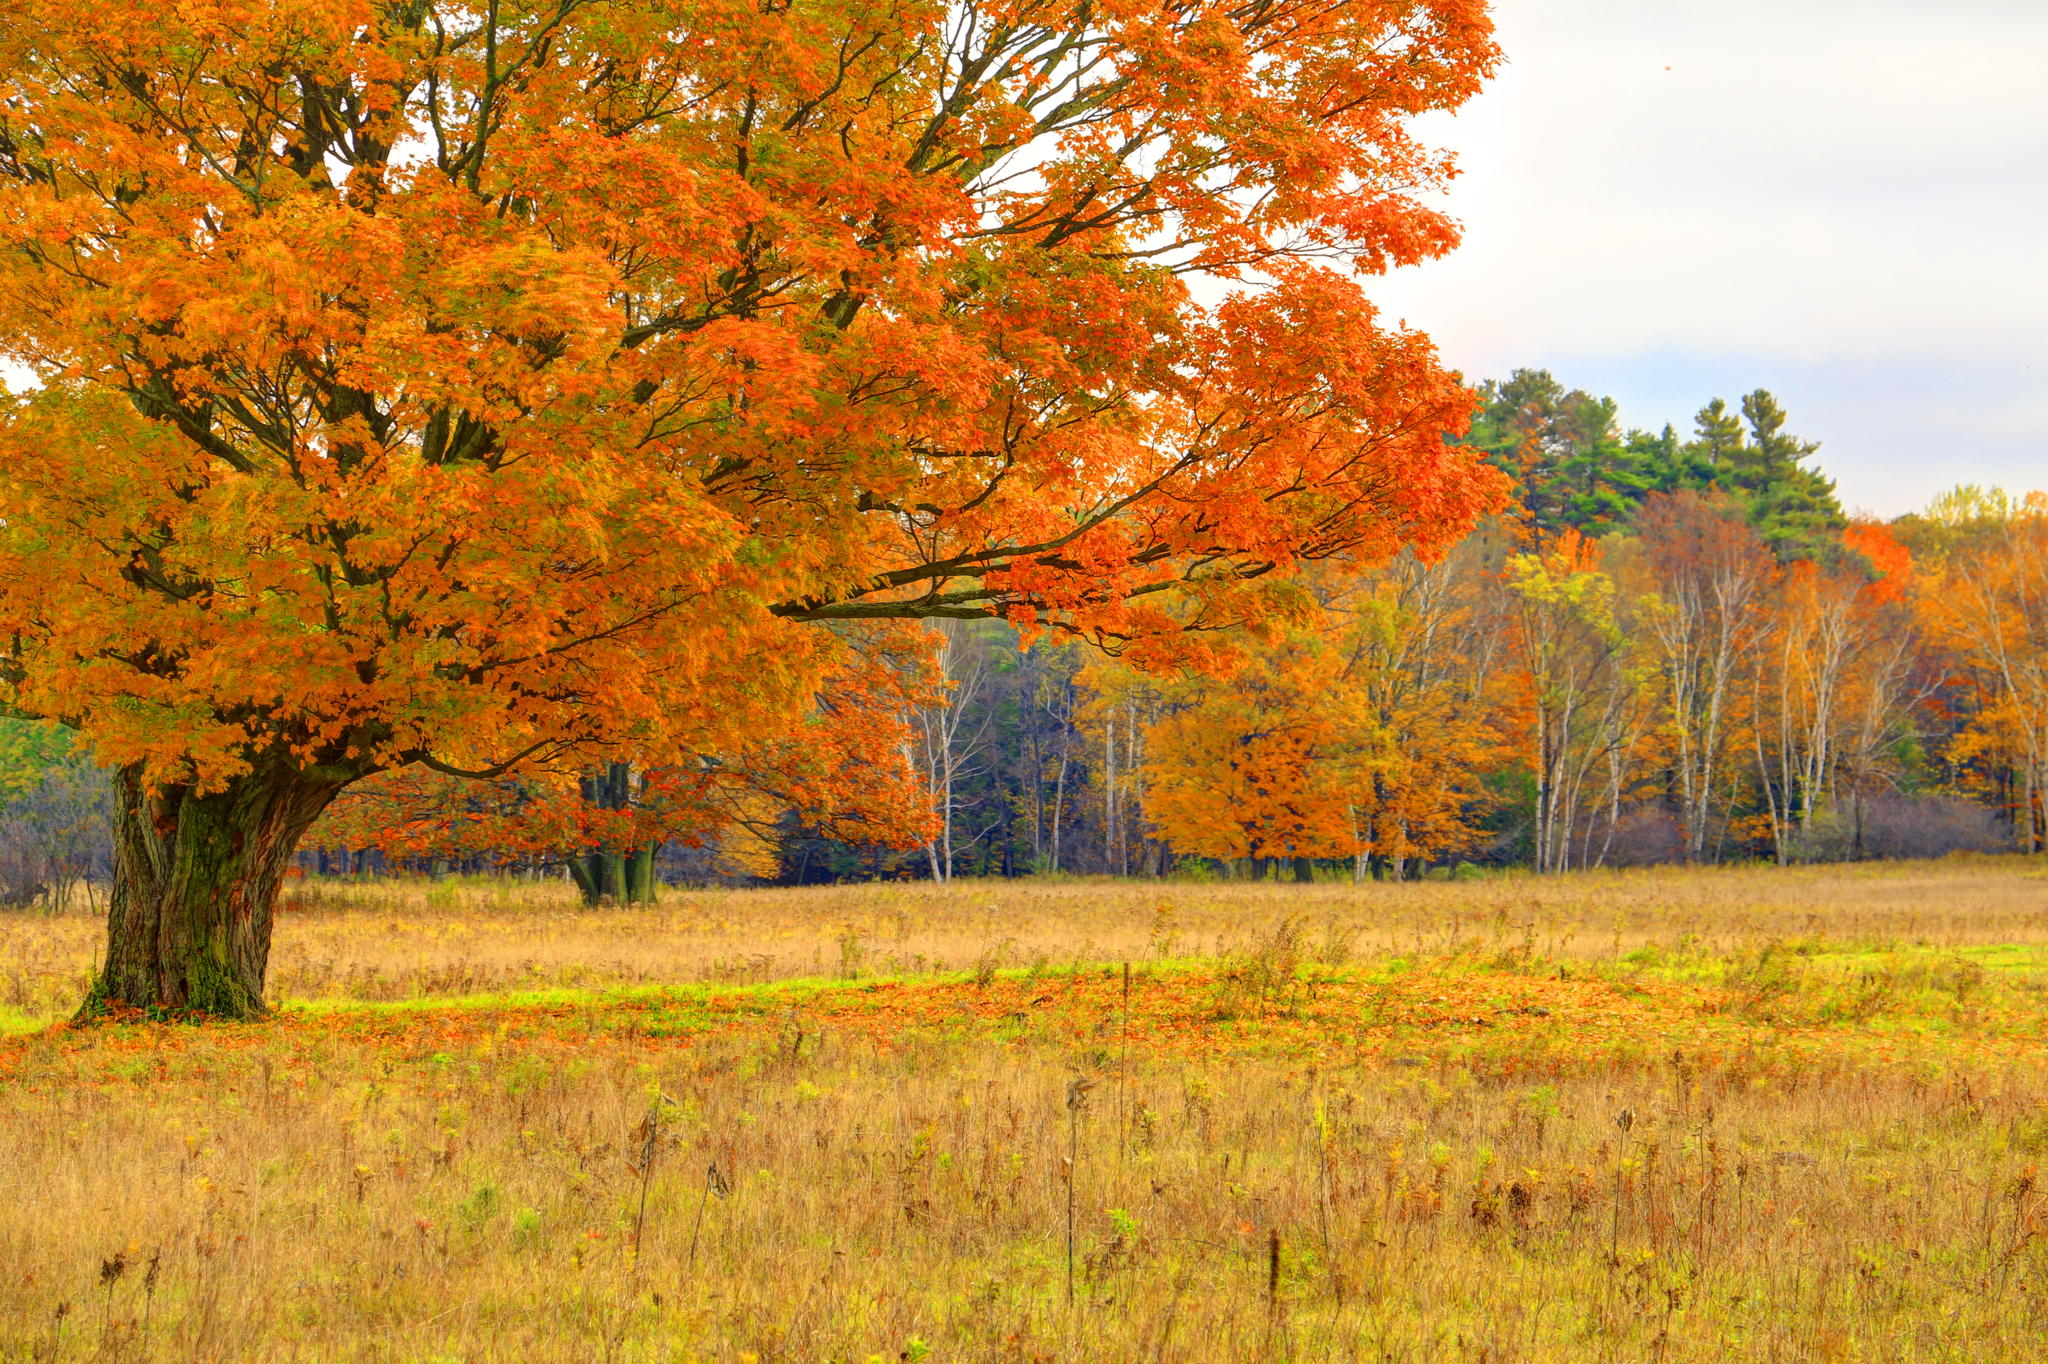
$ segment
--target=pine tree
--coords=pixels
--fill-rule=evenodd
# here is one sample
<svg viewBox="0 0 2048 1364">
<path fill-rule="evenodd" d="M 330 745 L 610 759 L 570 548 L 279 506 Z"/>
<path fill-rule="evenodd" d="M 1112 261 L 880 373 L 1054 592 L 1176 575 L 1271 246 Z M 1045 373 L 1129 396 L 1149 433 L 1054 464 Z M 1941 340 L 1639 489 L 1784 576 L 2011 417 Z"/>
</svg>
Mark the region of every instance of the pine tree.
<svg viewBox="0 0 2048 1364">
<path fill-rule="evenodd" d="M 1738 470 L 1734 489 L 1747 505 L 1750 521 L 1781 560 L 1831 558 L 1846 520 L 1836 496 L 1834 482 L 1803 464 L 1820 446 L 1785 433 L 1786 413 L 1767 390 L 1758 389 L 1742 399 L 1742 412 L 1749 425 L 1749 439 L 1738 451 Z"/>
<path fill-rule="evenodd" d="M 1692 449 L 1699 468 L 1704 468 L 1709 480 L 1725 480 L 1741 465 L 1740 451 L 1744 440 L 1741 419 L 1727 409 L 1726 401 L 1716 397 L 1695 416 L 1696 434 Z"/>
<path fill-rule="evenodd" d="M 1612 398 L 1596 397 L 1580 389 L 1567 390 L 1548 370 L 1517 369 L 1506 381 L 1486 381 L 1477 389 L 1482 408 L 1465 443 L 1485 449 L 1489 461 L 1515 479 L 1524 523 L 1539 538 L 1552 538 L 1570 529 L 1597 536 L 1623 524 L 1649 487 L 1647 470 L 1619 434 L 1617 405 Z"/>
</svg>

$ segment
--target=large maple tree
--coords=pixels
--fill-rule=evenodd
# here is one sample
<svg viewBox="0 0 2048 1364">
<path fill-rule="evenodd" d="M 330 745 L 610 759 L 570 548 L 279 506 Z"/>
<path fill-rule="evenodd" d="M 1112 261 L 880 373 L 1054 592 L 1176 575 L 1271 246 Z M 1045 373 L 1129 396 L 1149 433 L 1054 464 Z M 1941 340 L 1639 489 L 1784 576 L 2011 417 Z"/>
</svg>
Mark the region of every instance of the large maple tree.
<svg viewBox="0 0 2048 1364">
<path fill-rule="evenodd" d="M 1149 650 L 1259 612 L 1264 580 L 1305 558 L 1443 538 L 1486 494 L 1468 455 L 1443 446 L 1470 404 L 1422 335 L 1378 322 L 1354 277 L 1447 251 L 1454 225 L 1422 200 L 1452 173 L 1407 121 L 1468 99 L 1497 59 L 1483 0 L 221 0 L 0 1 L 0 349 L 40 380 L 0 411 L 0 669 L 10 710 L 75 725 L 120 773 L 118 873 L 101 1001 L 237 1015 L 259 1012 L 274 890 L 299 835 L 335 793 L 371 772 L 411 764 L 486 776 L 537 763 L 680 760 L 798 712 L 834 647 L 822 620 L 997 614 Z"/>
</svg>

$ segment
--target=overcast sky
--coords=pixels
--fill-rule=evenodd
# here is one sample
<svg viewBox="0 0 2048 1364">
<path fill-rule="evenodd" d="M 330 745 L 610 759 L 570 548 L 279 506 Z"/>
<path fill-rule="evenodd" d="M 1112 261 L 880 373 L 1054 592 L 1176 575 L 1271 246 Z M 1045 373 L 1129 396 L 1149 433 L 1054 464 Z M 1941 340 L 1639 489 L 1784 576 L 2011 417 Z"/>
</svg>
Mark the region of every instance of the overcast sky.
<svg viewBox="0 0 2048 1364">
<path fill-rule="evenodd" d="M 1569 385 L 1618 398 L 1626 425 L 1689 428 L 1706 399 L 1769 387 L 1789 410 L 1791 431 L 1824 444 L 1818 459 L 1850 508 L 1896 515 L 1961 480 L 2048 489 L 2048 0 L 1495 0 L 1507 65 L 1485 93 L 1458 115 L 1429 118 L 1426 133 L 1462 156 L 1449 207 L 1466 224 L 1465 244 L 1449 258 L 1373 284 L 1387 310 L 1434 335 L 1448 361 L 1476 381 L 1522 366 L 1548 368 Z"/>
<path fill-rule="evenodd" d="M 1434 335 L 1447 359 L 1473 379 L 1547 367 L 1568 385 L 1618 398 L 1625 424 L 1685 431 L 1707 398 L 1770 388 L 1790 412 L 1789 430 L 1824 443 L 1817 460 L 1850 508 L 1896 515 L 1961 480 L 2048 489 L 2048 0 L 1496 0 L 1496 18 L 1508 63 L 1490 89 L 1463 112 L 1424 124 L 1433 141 L 1459 149 L 1463 173 L 1448 200 L 1467 233 L 1454 256 L 1373 285 L 1387 310 Z"/>
</svg>

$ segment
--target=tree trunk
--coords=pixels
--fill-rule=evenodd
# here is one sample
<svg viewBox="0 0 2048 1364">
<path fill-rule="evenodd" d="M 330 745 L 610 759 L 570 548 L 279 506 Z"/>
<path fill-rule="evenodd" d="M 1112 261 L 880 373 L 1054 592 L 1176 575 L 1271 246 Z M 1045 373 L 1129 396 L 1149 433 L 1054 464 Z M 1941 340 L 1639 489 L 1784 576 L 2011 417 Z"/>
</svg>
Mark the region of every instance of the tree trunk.
<svg viewBox="0 0 2048 1364">
<path fill-rule="evenodd" d="M 593 855 L 601 867 L 601 894 L 613 904 L 625 904 L 628 899 L 628 888 L 626 883 L 627 855 L 624 851 L 607 848 Z"/>
<path fill-rule="evenodd" d="M 601 848 L 574 858 L 570 864 L 571 873 L 581 892 L 585 906 L 592 908 L 617 903 L 622 889 L 619 873 L 621 865 L 616 854 Z"/>
<path fill-rule="evenodd" d="M 115 869 L 105 965 L 79 1015 L 84 1019 L 119 1009 L 240 1019 L 261 1016 L 274 904 L 282 879 L 303 834 L 347 782 L 272 764 L 231 780 L 223 790 L 203 795 L 180 785 L 150 792 L 137 766 L 116 773 Z"/>
<path fill-rule="evenodd" d="M 660 845 L 656 842 L 624 849 L 601 845 L 569 860 L 568 872 L 580 890 L 585 907 L 653 903 L 655 898 L 654 860 Z M 636 782 L 630 764 L 614 762 L 585 774 L 580 783 L 583 800 L 603 810 L 624 811 L 633 808 Z"/>
<path fill-rule="evenodd" d="M 635 848 L 622 850 L 602 848 L 570 859 L 567 866 L 571 878 L 579 888 L 585 906 L 591 908 L 609 905 L 654 904 L 656 899 L 655 861 L 660 845 L 652 843 Z"/>
<path fill-rule="evenodd" d="M 655 900 L 655 861 L 659 846 L 651 843 L 629 852 L 625 867 L 625 899 L 630 904 L 653 904 Z"/>
</svg>

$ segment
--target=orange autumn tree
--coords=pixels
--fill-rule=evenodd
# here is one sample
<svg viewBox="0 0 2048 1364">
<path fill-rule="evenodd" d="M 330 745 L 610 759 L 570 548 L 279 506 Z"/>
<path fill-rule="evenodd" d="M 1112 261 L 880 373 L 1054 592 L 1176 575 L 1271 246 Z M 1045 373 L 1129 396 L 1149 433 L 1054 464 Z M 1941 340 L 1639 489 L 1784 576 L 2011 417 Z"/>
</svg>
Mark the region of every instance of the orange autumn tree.
<svg viewBox="0 0 2048 1364">
<path fill-rule="evenodd" d="M 339 791 L 373 773 L 417 764 L 456 775 L 698 761 L 799 713 L 837 648 L 818 621 L 1000 615 L 1172 658 L 1178 638 L 1264 613 L 1269 583 L 1306 558 L 1443 539 L 1470 520 L 1481 484 L 1469 453 L 1445 447 L 1470 402 L 1421 334 L 1381 326 L 1352 277 L 1449 250 L 1454 227 L 1421 201 L 1453 172 L 1406 124 L 1469 98 L 1497 59 L 1483 0 L 1318 0 L 1286 5 L 1019 0 L 969 6 L 865 0 L 198 0 L 178 5 L 0 0 L 0 350 L 41 384 L 0 406 L 0 701 L 81 730 L 118 775 L 117 880 L 96 1004 L 258 1014 L 277 883 L 301 834 Z"/>
<path fill-rule="evenodd" d="M 1477 819 L 1492 803 L 1482 778 L 1503 754 L 1503 672 L 1496 655 L 1500 623 L 1479 583 L 1492 566 L 1490 545 L 1477 536 L 1434 563 L 1408 553 L 1376 567 L 1331 566 L 1312 574 L 1313 606 L 1294 627 L 1246 646 L 1241 664 L 1224 677 L 1193 677 L 1166 695 L 1171 711 L 1142 736 L 1145 817 L 1174 850 L 1219 858 L 1294 858 L 1296 878 L 1307 878 L 1314 858 L 1350 858 L 1355 880 L 1376 869 L 1401 877 L 1410 861 L 1456 855 L 1479 841 Z"/>
<path fill-rule="evenodd" d="M 1358 753 L 1346 766 L 1345 812 L 1351 833 L 1354 880 L 1370 871 L 1402 879 L 1410 861 L 1452 858 L 1482 841 L 1478 819 L 1496 803 L 1483 781 L 1504 759 L 1507 715 L 1502 613 L 1483 581 L 1493 572 L 1496 553 L 1491 536 L 1473 536 L 1436 563 L 1405 553 L 1381 569 L 1341 583 L 1330 604 L 1338 626 L 1334 639 L 1341 666 L 1332 676 L 1331 697 L 1343 707 Z"/>
<path fill-rule="evenodd" d="M 1349 714 L 1330 697 L 1332 675 L 1342 664 L 1330 642 L 1312 629 L 1297 627 L 1250 651 L 1226 677 L 1194 679 L 1181 689 L 1173 711 L 1148 729 L 1144 746 L 1145 816 L 1175 851 L 1228 860 L 1251 857 L 1261 874 L 1269 861 L 1348 855 L 1352 845 L 1345 797 L 1359 749 Z"/>
</svg>

